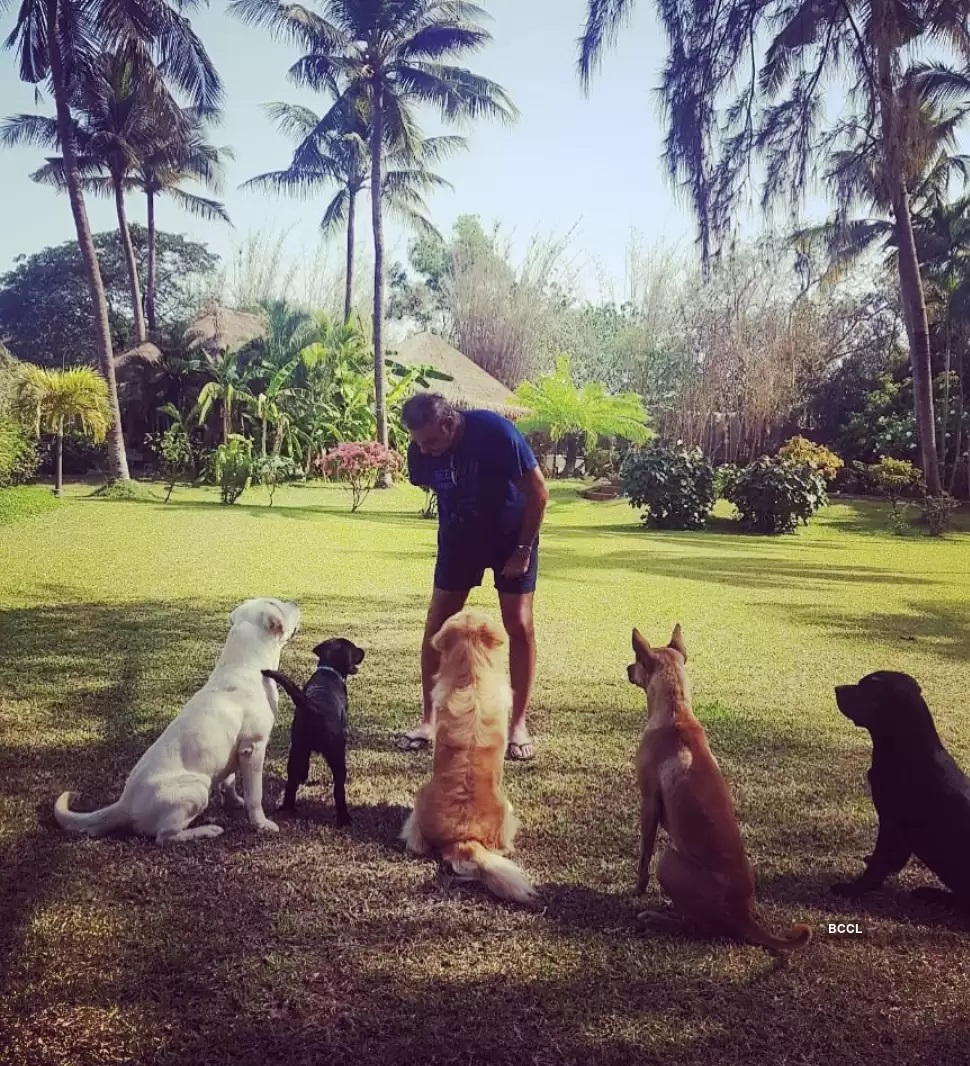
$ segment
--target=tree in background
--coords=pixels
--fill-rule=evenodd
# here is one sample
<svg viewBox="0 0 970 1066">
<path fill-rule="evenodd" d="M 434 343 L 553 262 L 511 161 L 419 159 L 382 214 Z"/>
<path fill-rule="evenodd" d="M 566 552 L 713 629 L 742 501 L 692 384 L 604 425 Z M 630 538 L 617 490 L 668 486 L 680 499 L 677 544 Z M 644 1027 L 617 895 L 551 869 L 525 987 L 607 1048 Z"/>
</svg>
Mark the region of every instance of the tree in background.
<svg viewBox="0 0 970 1066">
<path fill-rule="evenodd" d="M 349 322 L 353 309 L 357 202 L 359 195 L 369 189 L 370 169 L 368 163 L 371 135 L 370 125 L 361 108 L 362 101 L 354 101 L 355 105 L 334 131 L 317 135 L 322 119 L 309 108 L 283 103 L 267 104 L 267 112 L 283 133 L 297 138 L 299 143 L 286 170 L 268 172 L 251 179 L 242 186 L 308 197 L 323 189 L 336 187 L 336 192 L 325 208 L 320 231 L 326 236 L 344 225 L 346 246 L 344 320 Z M 389 213 L 410 228 L 432 234 L 438 233 L 428 219 L 423 196 L 428 191 L 452 186 L 430 168 L 448 155 L 468 147 L 465 138 L 444 136 L 407 142 L 388 149 L 388 171 L 384 175 L 383 197 Z"/>
<path fill-rule="evenodd" d="M 639 444 L 645 443 L 652 435 L 641 397 L 634 392 L 611 396 L 599 382 L 578 387 L 572 377 L 568 358 L 560 357 L 552 374 L 542 377 L 535 383 L 522 383 L 516 391 L 516 398 L 530 413 L 517 420 L 517 427 L 525 433 L 542 433 L 551 440 L 555 448 L 554 459 L 562 442 L 567 441 L 565 476 L 574 476 L 579 442 L 592 449 L 600 438 L 617 438 Z"/>
<path fill-rule="evenodd" d="M 370 118 L 370 180 L 374 253 L 374 299 L 373 330 L 375 398 L 378 443 L 388 445 L 383 332 L 385 280 L 383 198 L 387 146 L 416 145 L 420 133 L 415 110 L 422 105 L 432 105 L 446 122 L 490 116 L 511 122 L 517 112 L 502 87 L 454 63 L 456 59 L 482 48 L 492 37 L 480 24 L 488 14 L 474 3 L 444 3 L 439 0 L 324 0 L 322 17 L 298 4 L 281 5 L 275 0 L 234 0 L 229 9 L 250 24 L 267 28 L 310 49 L 290 70 L 295 81 L 309 88 L 327 91 L 336 101 L 323 117 L 315 133 L 321 138 L 342 128 L 348 113 L 359 105 Z"/>
<path fill-rule="evenodd" d="M 17 260 L 13 269 L 0 277 L 0 336 L 18 359 L 40 365 L 63 367 L 78 362 L 96 364 L 99 358 L 94 327 L 94 309 L 90 300 L 80 252 L 76 241 L 69 241 Z M 214 279 L 220 259 L 204 245 L 161 231 L 157 236 L 156 270 L 158 319 L 161 328 L 169 330 L 195 312 Z M 100 266 L 113 348 L 126 348 L 132 339 L 132 324 L 128 311 L 130 299 L 125 258 L 117 231 L 95 234 L 92 239 Z M 143 282 L 147 251 L 147 231 L 132 224 L 131 237 Z"/>
<path fill-rule="evenodd" d="M 145 0 L 134 7 L 98 0 L 79 5 L 68 0 L 23 0 L 15 27 L 5 44 L 17 54 L 21 80 L 33 84 L 45 83 L 54 101 L 60 149 L 63 156 L 65 181 L 94 313 L 99 364 L 107 384 L 111 415 L 110 458 L 110 480 L 129 480 L 129 474 L 119 406 L 108 308 L 83 193 L 71 106 L 73 88 L 84 79 L 93 55 L 127 48 L 146 60 L 145 69 L 156 62 L 164 65 L 166 82 L 188 95 L 203 109 L 218 105 L 222 87 L 204 49 L 181 8 L 162 0 Z M 9 0 L 0 0 L 0 12 L 8 6 Z"/>
<path fill-rule="evenodd" d="M 673 181 L 689 191 L 698 225 L 702 255 L 706 263 L 732 229 L 753 161 L 763 164 L 762 205 L 766 211 L 780 200 L 796 211 L 819 162 L 842 150 L 858 154 L 875 141 L 880 162 L 881 181 L 892 213 L 904 320 L 907 326 L 922 465 L 929 494 L 942 493 L 935 438 L 930 341 L 921 273 L 914 240 L 908 167 L 906 75 L 919 52 L 931 46 L 938 57 L 932 67 L 923 69 L 944 93 L 967 90 L 960 70 L 970 59 L 966 3 L 819 0 L 811 4 L 738 0 L 716 5 L 697 5 L 691 0 L 663 0 L 658 11 L 670 44 L 661 90 L 667 121 L 665 155 Z M 580 73 L 586 86 L 606 44 L 615 38 L 632 5 L 631 0 L 589 0 L 587 28 L 580 45 Z M 846 107 L 835 114 L 824 105 L 825 94 L 836 80 L 849 87 Z"/>
<path fill-rule="evenodd" d="M 101 375 L 89 367 L 76 367 L 65 370 L 48 370 L 29 365 L 24 368 L 20 379 L 16 405 L 23 415 L 34 419 L 38 435 L 44 431 L 52 433 L 56 439 L 55 495 L 61 496 L 63 484 L 63 448 L 65 429 L 76 428 L 97 443 L 104 441 L 111 424 L 111 418 L 107 385 Z"/>
</svg>

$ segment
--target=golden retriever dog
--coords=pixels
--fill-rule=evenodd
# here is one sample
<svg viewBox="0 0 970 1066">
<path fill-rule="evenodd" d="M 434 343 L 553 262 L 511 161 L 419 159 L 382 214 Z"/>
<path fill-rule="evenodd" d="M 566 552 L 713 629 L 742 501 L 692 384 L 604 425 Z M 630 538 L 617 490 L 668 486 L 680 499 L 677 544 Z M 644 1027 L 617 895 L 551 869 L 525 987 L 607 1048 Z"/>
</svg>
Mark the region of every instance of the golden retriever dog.
<svg viewBox="0 0 970 1066">
<path fill-rule="evenodd" d="M 657 864 L 657 880 L 680 916 L 700 930 L 727 936 L 782 954 L 807 945 L 813 932 L 807 925 L 796 924 L 788 937 L 772 935 L 754 917 L 754 873 L 745 851 L 728 787 L 709 746 L 703 728 L 692 712 L 686 666 L 687 650 L 678 624 L 667 647 L 652 649 L 637 629 L 633 631 L 634 662 L 628 667 L 628 681 L 646 691 L 647 719 L 636 762 L 641 799 L 641 841 L 637 894 L 645 893 L 658 827 L 662 825 L 670 839 Z"/>
<path fill-rule="evenodd" d="M 504 632 L 484 611 L 468 609 L 450 618 L 431 641 L 442 658 L 432 694 L 435 724 L 432 780 L 421 789 L 401 834 L 409 852 L 419 856 L 435 853 L 460 876 L 483 880 L 489 890 L 502 899 L 529 905 L 536 894 L 524 872 L 508 858 L 518 824 L 502 786 L 512 692 L 505 671 L 497 656 L 506 639 Z"/>
</svg>

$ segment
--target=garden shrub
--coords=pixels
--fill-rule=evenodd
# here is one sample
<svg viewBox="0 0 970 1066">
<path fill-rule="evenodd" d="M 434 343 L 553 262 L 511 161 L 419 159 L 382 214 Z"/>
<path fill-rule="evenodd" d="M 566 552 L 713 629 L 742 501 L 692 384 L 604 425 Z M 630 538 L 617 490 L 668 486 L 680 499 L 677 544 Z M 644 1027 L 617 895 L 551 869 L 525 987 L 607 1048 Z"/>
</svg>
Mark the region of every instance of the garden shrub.
<svg viewBox="0 0 970 1066">
<path fill-rule="evenodd" d="M 742 527 L 761 534 L 777 534 L 794 532 L 799 522 L 807 524 L 817 511 L 827 503 L 825 480 L 818 471 L 807 465 L 791 463 L 777 457 L 763 456 L 739 471 L 729 487 L 727 497 L 736 507 Z"/>
<path fill-rule="evenodd" d="M 165 503 L 169 502 L 177 481 L 190 475 L 195 466 L 195 456 L 190 437 L 183 423 L 179 421 L 170 425 L 162 433 L 146 435 L 146 444 L 158 460 L 159 472 L 166 484 Z"/>
<path fill-rule="evenodd" d="M 35 441 L 22 423 L 15 419 L 0 416 L 0 487 L 9 487 L 23 484 L 31 479 L 39 466 L 39 457 Z"/>
<path fill-rule="evenodd" d="M 715 499 L 728 499 L 730 490 L 739 472 L 739 468 L 734 464 L 726 463 L 717 467 L 714 472 L 714 477 Z"/>
<path fill-rule="evenodd" d="M 801 436 L 796 436 L 789 439 L 778 451 L 779 457 L 791 463 L 807 465 L 821 474 L 828 483 L 832 482 L 844 465 L 843 460 L 832 451 Z"/>
<path fill-rule="evenodd" d="M 278 485 L 287 481 L 292 481 L 302 477 L 302 472 L 297 465 L 291 458 L 276 454 L 257 457 L 253 463 L 253 475 L 269 492 L 269 506 L 273 505 L 275 492 Z"/>
<path fill-rule="evenodd" d="M 383 474 L 395 475 L 403 469 L 403 458 L 396 452 L 376 442 L 340 443 L 317 460 L 317 466 L 328 478 L 342 482 L 351 494 L 351 512 L 356 512 L 369 494 L 376 487 Z"/>
<path fill-rule="evenodd" d="M 226 443 L 220 444 L 215 450 L 213 467 L 215 480 L 220 489 L 221 503 L 228 505 L 233 505 L 250 485 L 253 470 L 252 443 L 248 438 L 233 434 Z"/>
<path fill-rule="evenodd" d="M 923 503 L 921 518 L 927 527 L 927 531 L 930 536 L 942 536 L 950 527 L 953 515 L 960 503 L 949 494 L 945 493 L 937 496 L 927 496 Z"/>
<path fill-rule="evenodd" d="M 705 526 L 715 499 L 713 468 L 698 448 L 686 448 L 680 441 L 676 444 L 653 442 L 646 447 L 628 452 L 620 472 L 621 492 L 629 498 L 631 506 L 643 509 L 642 520 L 646 526 L 659 529 L 694 530 Z"/>
</svg>

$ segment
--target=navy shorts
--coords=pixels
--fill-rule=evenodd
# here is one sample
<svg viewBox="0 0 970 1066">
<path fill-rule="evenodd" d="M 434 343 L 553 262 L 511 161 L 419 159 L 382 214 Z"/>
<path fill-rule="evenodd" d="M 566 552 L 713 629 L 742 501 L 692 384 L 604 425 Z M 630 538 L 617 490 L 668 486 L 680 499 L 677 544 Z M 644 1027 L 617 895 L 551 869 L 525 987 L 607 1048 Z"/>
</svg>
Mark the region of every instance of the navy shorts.
<svg viewBox="0 0 970 1066">
<path fill-rule="evenodd" d="M 533 593 L 537 585 L 539 545 L 537 541 L 532 551 L 529 568 L 522 577 L 513 579 L 502 578 L 502 570 L 515 549 L 516 543 L 499 547 L 472 546 L 465 543 L 458 545 L 439 544 L 433 586 L 444 591 L 467 591 L 482 584 L 486 570 L 493 570 L 496 591 L 503 594 L 518 595 Z"/>
</svg>

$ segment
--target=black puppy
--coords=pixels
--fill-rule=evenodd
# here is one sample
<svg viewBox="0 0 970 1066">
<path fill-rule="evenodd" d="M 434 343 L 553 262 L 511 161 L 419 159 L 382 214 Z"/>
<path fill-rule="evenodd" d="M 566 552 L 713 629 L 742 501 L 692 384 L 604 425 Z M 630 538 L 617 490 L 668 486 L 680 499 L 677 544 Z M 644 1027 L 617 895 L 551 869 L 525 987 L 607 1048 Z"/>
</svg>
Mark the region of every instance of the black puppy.
<svg viewBox="0 0 970 1066">
<path fill-rule="evenodd" d="M 879 821 L 877 841 L 873 854 L 867 858 L 865 871 L 857 880 L 832 886 L 834 893 L 855 897 L 879 888 L 888 876 L 895 875 L 915 854 L 951 891 L 928 887 L 916 890 L 914 896 L 928 901 L 945 902 L 970 912 L 970 781 L 942 745 L 918 682 L 904 672 L 880 671 L 865 676 L 857 685 L 838 686 L 835 690 L 839 710 L 856 725 L 871 732 L 874 758 L 867 777 Z"/>
<path fill-rule="evenodd" d="M 281 809 L 294 811 L 297 789 L 308 780 L 311 754 L 319 753 L 326 759 L 332 773 L 337 825 L 344 826 L 351 822 L 346 801 L 346 736 L 348 717 L 347 676 L 358 673 L 358 667 L 365 657 L 364 651 L 345 638 L 334 638 L 320 643 L 313 650 L 319 659 L 317 669 L 302 690 L 284 674 L 273 670 L 262 670 L 263 675 L 276 681 L 290 697 L 295 707 L 287 769 L 287 785 Z"/>
</svg>

